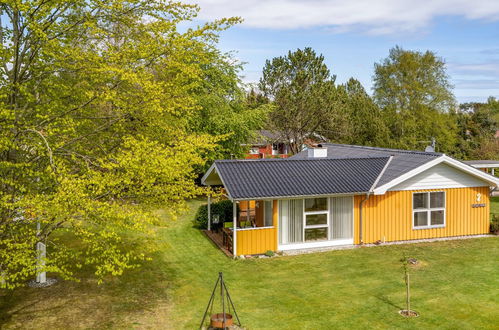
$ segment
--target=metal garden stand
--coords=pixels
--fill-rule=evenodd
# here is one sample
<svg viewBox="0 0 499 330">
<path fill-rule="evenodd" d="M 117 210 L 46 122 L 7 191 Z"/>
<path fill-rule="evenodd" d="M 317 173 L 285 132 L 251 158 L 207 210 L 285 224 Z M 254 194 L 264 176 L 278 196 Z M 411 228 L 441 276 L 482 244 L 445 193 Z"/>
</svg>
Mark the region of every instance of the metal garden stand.
<svg viewBox="0 0 499 330">
<path fill-rule="evenodd" d="M 223 273 L 219 271 L 219 275 L 206 308 L 202 321 L 200 325 L 201 330 L 209 311 L 212 327 L 214 326 L 214 317 L 222 317 L 222 322 L 220 323 L 222 329 L 225 329 L 233 323 L 231 312 L 232 310 L 237 320 L 237 325 L 241 327 L 241 323 L 238 316 L 232 300 L 223 278 Z M 220 295 L 222 314 L 212 314 L 213 307 L 218 286 L 221 288 L 219 289 Z M 226 307 L 228 312 L 226 314 Z M 220 326 L 216 327 L 220 328 Z"/>
</svg>

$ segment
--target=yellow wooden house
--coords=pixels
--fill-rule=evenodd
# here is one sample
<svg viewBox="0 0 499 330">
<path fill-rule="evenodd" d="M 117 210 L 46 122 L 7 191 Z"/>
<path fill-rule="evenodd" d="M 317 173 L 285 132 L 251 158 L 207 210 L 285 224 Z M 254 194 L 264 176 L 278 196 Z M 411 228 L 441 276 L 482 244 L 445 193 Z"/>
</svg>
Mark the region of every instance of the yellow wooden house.
<svg viewBox="0 0 499 330">
<path fill-rule="evenodd" d="M 325 144 L 319 147 L 306 150 L 288 159 L 226 160 L 215 161 L 202 179 L 203 185 L 223 187 L 229 199 L 233 201 L 233 219 L 222 219 L 230 228 L 223 226 L 222 234 L 228 251 L 234 256 L 264 253 L 268 251 L 283 251 L 332 247 L 438 238 L 480 235 L 489 233 L 490 192 L 499 186 L 499 179 L 442 153 L 413 151 L 334 144 Z M 209 230 L 212 230 L 212 216 L 209 211 Z"/>
</svg>

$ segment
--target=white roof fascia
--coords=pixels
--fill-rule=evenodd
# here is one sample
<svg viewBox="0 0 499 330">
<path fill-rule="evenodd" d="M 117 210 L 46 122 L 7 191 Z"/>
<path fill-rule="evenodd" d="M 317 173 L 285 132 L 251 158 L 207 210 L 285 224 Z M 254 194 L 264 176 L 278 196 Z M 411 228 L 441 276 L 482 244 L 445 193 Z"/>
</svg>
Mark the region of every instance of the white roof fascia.
<svg viewBox="0 0 499 330">
<path fill-rule="evenodd" d="M 201 179 L 201 183 L 202 185 L 206 185 L 205 182 L 208 177 L 215 168 L 215 161 L 210 167 L 206 173 L 205 173 Z"/>
<path fill-rule="evenodd" d="M 265 200 L 280 200 L 295 199 L 314 198 L 337 197 L 342 197 L 360 195 L 364 195 L 368 192 L 348 192 L 346 193 L 332 193 L 322 194 L 304 195 L 300 195 L 278 196 L 257 197 L 245 198 L 240 198 L 234 200 L 236 201 L 242 201 Z"/>
<path fill-rule="evenodd" d="M 227 197 L 231 200 L 234 201 L 234 200 L 231 195 L 229 190 L 226 185 L 222 176 L 216 166 L 216 165 L 215 161 L 212 165 L 201 179 L 201 183 L 204 185 L 206 185 L 205 181 L 211 173 L 211 172 L 215 171 L 216 173 L 219 177 L 221 181 L 223 186 L 225 189 L 227 193 Z"/>
<path fill-rule="evenodd" d="M 475 168 L 498 168 L 499 166 L 499 164 L 466 164 Z"/>
<path fill-rule="evenodd" d="M 411 178 L 416 175 L 441 163 L 444 163 L 461 170 L 471 175 L 479 178 L 487 182 L 492 186 L 497 187 L 499 186 L 499 178 L 495 177 L 466 164 L 452 158 L 445 154 L 416 168 L 377 188 L 375 188 L 374 193 L 376 195 L 381 195 L 385 194 L 387 190 Z"/>
</svg>

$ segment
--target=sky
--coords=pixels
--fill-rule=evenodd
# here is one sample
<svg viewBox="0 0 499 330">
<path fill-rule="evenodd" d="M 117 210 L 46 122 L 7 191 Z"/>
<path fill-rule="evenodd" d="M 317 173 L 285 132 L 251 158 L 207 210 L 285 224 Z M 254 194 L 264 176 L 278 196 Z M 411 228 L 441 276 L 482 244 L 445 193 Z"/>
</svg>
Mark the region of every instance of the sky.
<svg viewBox="0 0 499 330">
<path fill-rule="evenodd" d="M 323 54 L 330 71 L 337 76 L 337 83 L 344 83 L 351 77 L 356 78 L 371 92 L 374 64 L 381 61 L 388 56 L 389 49 L 397 45 L 405 49 L 421 51 L 431 50 L 444 59 L 451 82 L 454 86 L 453 92 L 459 102 L 484 101 L 490 96 L 499 97 L 499 0 L 432 0 L 408 1 L 404 0 L 196 0 L 189 0 L 201 6 L 198 21 L 209 21 L 224 17 L 238 16 L 244 19 L 243 23 L 222 33 L 219 47 L 224 51 L 233 51 L 236 58 L 244 63 L 243 80 L 248 83 L 257 83 L 266 59 L 284 55 L 290 50 L 311 46 L 317 53 Z"/>
</svg>

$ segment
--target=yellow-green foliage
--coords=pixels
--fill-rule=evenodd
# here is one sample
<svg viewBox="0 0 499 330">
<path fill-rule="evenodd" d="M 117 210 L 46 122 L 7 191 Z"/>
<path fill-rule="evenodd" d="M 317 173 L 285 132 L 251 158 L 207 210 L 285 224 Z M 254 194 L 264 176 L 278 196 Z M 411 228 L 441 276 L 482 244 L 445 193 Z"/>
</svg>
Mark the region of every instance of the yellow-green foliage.
<svg viewBox="0 0 499 330">
<path fill-rule="evenodd" d="M 198 7 L 160 0 L 99 0 L 79 1 L 5 0 L 0 5 L 0 33 L 0 240 L 0 287 L 14 288 L 36 274 L 35 245 L 38 241 L 46 242 L 48 250 L 45 270 L 69 279 L 77 279 L 76 269 L 90 266 L 101 281 L 108 274 L 117 275 L 148 257 L 141 241 L 150 238 L 149 225 L 157 220 L 151 209 L 162 204 L 173 216 L 184 207 L 184 200 L 204 192 L 195 184 L 196 170 L 204 166 L 208 154 L 213 154 L 224 135 L 192 129 L 190 124 L 202 109 L 199 96 L 210 93 L 209 82 L 218 80 L 205 70 L 212 62 L 225 63 L 231 74 L 236 70 L 216 48 L 218 32 L 238 22 L 237 18 L 225 19 L 183 31 L 177 29 L 179 23 L 190 20 L 197 14 Z M 134 239 L 123 237 L 122 233 L 131 229 L 146 233 Z M 62 231 L 72 236 L 72 244 L 61 243 L 56 239 Z M 40 231 L 36 231 L 36 223 L 40 223 Z"/>
</svg>

